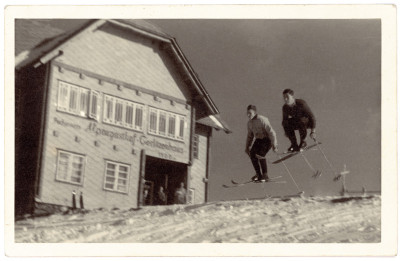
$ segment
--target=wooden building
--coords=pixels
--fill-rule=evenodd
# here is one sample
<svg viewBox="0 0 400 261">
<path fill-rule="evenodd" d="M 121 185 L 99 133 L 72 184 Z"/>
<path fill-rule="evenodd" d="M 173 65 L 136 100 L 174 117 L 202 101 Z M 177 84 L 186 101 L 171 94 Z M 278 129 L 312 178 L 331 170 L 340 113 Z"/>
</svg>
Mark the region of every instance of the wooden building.
<svg viewBox="0 0 400 261">
<path fill-rule="evenodd" d="M 148 22 L 141 20 L 90 20 L 77 29 L 66 32 L 36 20 L 16 20 L 15 93 L 15 140 L 15 206 L 16 214 L 31 213 L 38 204 L 74 207 L 73 197 L 78 208 L 80 198 L 87 209 L 100 208 L 136 208 L 147 205 L 176 203 L 174 193 L 182 183 L 187 192 L 186 203 L 202 203 L 207 201 L 210 154 L 210 139 L 214 128 L 230 133 L 229 129 L 219 116 L 218 110 L 179 47 L 175 39 Z M 165 191 L 167 201 L 163 203 L 157 196 L 161 186 Z"/>
</svg>

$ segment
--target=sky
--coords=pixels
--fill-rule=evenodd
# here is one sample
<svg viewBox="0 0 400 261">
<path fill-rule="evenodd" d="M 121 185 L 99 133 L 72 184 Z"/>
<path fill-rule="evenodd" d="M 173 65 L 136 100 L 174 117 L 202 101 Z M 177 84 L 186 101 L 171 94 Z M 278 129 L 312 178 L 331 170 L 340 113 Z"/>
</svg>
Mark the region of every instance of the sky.
<svg viewBox="0 0 400 261">
<path fill-rule="evenodd" d="M 162 28 L 176 39 L 182 50 L 220 111 L 221 116 L 228 124 L 234 133 L 229 134 L 219 131 L 214 131 L 211 144 L 210 200 L 262 197 L 266 194 L 277 195 L 294 194 L 299 191 L 282 164 L 270 164 L 278 158 L 272 151 L 268 153 L 268 172 L 270 176 L 282 175 L 287 184 L 251 184 L 239 188 L 227 189 L 222 188 L 222 184 L 229 184 L 231 179 L 245 181 L 254 175 L 254 170 L 248 156 L 244 153 L 247 125 L 246 107 L 250 104 L 257 105 L 259 115 L 267 116 L 277 134 L 280 153 L 286 150 L 290 144 L 284 133 L 281 125 L 283 100 L 282 91 L 287 88 L 294 89 L 295 97 L 306 100 L 316 116 L 317 122 L 317 139 L 323 143 L 321 147 L 337 173 L 343 170 L 345 164 L 350 173 L 346 178 L 346 189 L 353 191 L 361 191 L 363 185 L 369 190 L 380 190 L 381 181 L 381 20 L 249 20 L 214 20 L 148 20 Z M 318 180 L 311 177 L 313 173 L 301 156 L 297 156 L 285 162 L 298 187 L 308 195 L 337 195 L 343 186 L 341 182 L 333 182 L 334 173 L 319 151 L 310 151 L 305 154 L 313 167 L 322 171 L 323 175 Z M 308 137 L 307 141 L 310 145 L 313 141 Z"/>
<path fill-rule="evenodd" d="M 335 175 L 342 171 L 345 164 L 350 173 L 346 177 L 346 188 L 352 191 L 361 191 L 364 185 L 367 190 L 380 191 L 381 183 L 381 24 L 379 19 L 318 20 L 230 19 L 153 19 L 148 21 L 158 26 L 175 38 L 191 65 L 197 73 L 202 83 L 219 109 L 221 117 L 230 127 L 233 133 L 227 134 L 222 131 L 213 131 L 211 143 L 211 155 L 209 185 L 209 201 L 263 197 L 267 195 L 291 195 L 301 191 L 313 196 L 338 195 L 342 188 L 342 182 L 333 182 Z M 322 171 L 323 175 L 317 179 L 312 178 L 313 172 L 300 155 L 285 162 L 296 184 L 292 181 L 283 164 L 270 164 L 278 158 L 271 150 L 268 154 L 268 176 L 283 176 L 281 180 L 286 180 L 287 184 L 250 184 L 242 187 L 227 189 L 223 188 L 222 184 L 230 184 L 230 180 L 245 181 L 251 178 L 255 173 L 249 158 L 244 152 L 247 133 L 247 124 L 246 107 L 250 104 L 257 105 L 259 115 L 267 116 L 277 134 L 278 144 L 280 153 L 286 150 L 290 144 L 281 127 L 283 99 L 282 92 L 286 87 L 294 90 L 296 98 L 305 99 L 317 118 L 317 139 L 322 143 L 321 147 L 333 167 L 333 171 L 319 151 L 307 151 L 306 156 L 314 168 Z M 54 26 L 65 27 L 64 23 L 54 23 Z M 308 136 L 307 142 L 312 145 L 312 141 Z"/>
</svg>

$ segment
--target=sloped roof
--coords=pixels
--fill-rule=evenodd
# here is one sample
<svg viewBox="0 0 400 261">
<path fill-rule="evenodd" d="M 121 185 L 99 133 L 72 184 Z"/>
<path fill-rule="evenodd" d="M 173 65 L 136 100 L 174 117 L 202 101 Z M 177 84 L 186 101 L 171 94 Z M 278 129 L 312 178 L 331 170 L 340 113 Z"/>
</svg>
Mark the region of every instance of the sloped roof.
<svg viewBox="0 0 400 261">
<path fill-rule="evenodd" d="M 41 19 L 17 19 L 15 25 L 15 33 L 16 37 L 15 41 L 16 67 L 17 71 L 20 68 L 30 64 L 44 56 L 69 39 L 81 31 L 89 25 L 87 24 L 93 23 L 94 20 L 89 20 L 78 28 L 80 29 L 75 28 L 71 30 L 67 31 L 57 28 L 52 27 L 49 23 L 49 20 Z"/>
<path fill-rule="evenodd" d="M 159 27 L 152 23 L 145 20 L 141 20 L 135 19 L 136 20 L 122 19 L 116 19 L 114 20 L 125 24 L 130 25 L 135 27 L 146 31 L 157 35 L 166 37 L 167 38 L 173 38 L 172 36 L 165 32 Z"/>
<path fill-rule="evenodd" d="M 67 44 L 70 39 L 77 35 L 108 22 L 122 26 L 127 26 L 133 30 L 138 30 L 147 35 L 169 43 L 172 49 L 181 62 L 201 98 L 210 110 L 213 115 L 218 116 L 211 119 L 204 119 L 203 124 L 229 132 L 230 131 L 226 124 L 220 119 L 218 110 L 188 61 L 181 50 L 175 38 L 169 35 L 155 25 L 144 20 L 128 20 L 124 19 L 108 20 L 89 20 L 81 26 L 70 31 L 66 31 L 49 25 L 50 20 L 38 19 L 17 19 L 15 25 L 15 42 L 16 68 L 17 70 L 23 67 L 30 65 L 38 66 L 47 62 L 56 56 L 62 54 L 62 47 Z"/>
<path fill-rule="evenodd" d="M 195 122 L 208 126 L 209 126 L 218 130 L 222 130 L 226 132 L 227 133 L 232 133 L 232 132 L 227 124 L 221 119 L 220 115 L 210 115 L 206 117 L 201 118 Z"/>
<path fill-rule="evenodd" d="M 19 19 L 15 19 L 15 55 L 17 55 L 24 51 L 33 49 L 36 46 L 43 42 L 55 37 L 56 36 L 65 33 L 65 31 L 57 28 L 52 27 L 45 22 L 48 20 L 37 20 Z"/>
</svg>

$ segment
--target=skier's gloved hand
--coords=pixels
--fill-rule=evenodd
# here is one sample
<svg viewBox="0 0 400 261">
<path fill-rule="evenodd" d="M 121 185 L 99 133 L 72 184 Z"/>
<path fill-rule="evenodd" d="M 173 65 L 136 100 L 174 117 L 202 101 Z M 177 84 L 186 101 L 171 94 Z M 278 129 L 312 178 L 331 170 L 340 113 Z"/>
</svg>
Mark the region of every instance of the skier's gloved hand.
<svg viewBox="0 0 400 261">
<path fill-rule="evenodd" d="M 310 136 L 315 142 L 316 140 L 316 135 L 315 130 L 312 130 L 310 134 Z"/>
<path fill-rule="evenodd" d="M 278 145 L 274 145 L 273 148 L 273 150 L 276 154 L 278 151 Z"/>
</svg>

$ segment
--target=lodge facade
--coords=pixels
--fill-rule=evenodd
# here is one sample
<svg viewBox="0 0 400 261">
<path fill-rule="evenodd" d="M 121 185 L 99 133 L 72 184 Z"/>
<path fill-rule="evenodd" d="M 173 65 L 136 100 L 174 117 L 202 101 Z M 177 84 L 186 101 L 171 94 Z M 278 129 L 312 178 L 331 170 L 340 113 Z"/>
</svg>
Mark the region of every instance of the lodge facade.
<svg viewBox="0 0 400 261">
<path fill-rule="evenodd" d="M 16 55 L 15 93 L 16 101 L 16 123 L 15 200 L 16 214 L 30 212 L 39 204 L 74 207 L 73 198 L 81 198 L 85 208 L 137 208 L 145 205 L 164 204 L 175 204 L 174 191 L 183 183 L 187 193 L 186 202 L 190 204 L 206 202 L 209 176 L 210 142 L 213 129 L 221 129 L 228 133 L 229 129 L 220 118 L 218 110 L 173 38 L 145 21 L 109 20 L 94 20 L 73 31 L 47 39 L 31 49 Z M 166 202 L 160 202 L 157 193 L 161 186 L 165 190 Z"/>
</svg>

